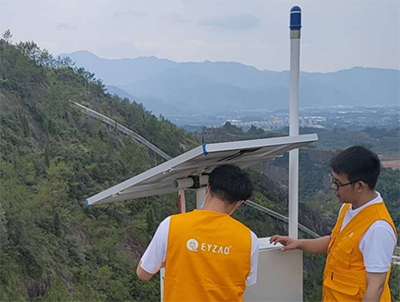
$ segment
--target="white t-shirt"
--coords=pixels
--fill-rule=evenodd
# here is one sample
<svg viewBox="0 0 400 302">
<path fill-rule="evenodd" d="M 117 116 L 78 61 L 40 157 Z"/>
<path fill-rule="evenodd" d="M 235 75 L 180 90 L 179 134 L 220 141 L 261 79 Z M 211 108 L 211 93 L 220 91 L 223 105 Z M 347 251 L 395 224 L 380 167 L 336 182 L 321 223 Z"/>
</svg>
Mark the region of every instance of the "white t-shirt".
<svg viewBox="0 0 400 302">
<path fill-rule="evenodd" d="M 388 271 L 390 266 L 395 245 L 396 245 L 396 237 L 392 227 L 389 223 L 383 220 L 378 220 L 371 225 L 360 240 L 359 247 L 364 259 L 364 264 L 367 272 L 372 273 L 383 273 Z M 373 204 L 383 202 L 380 194 L 376 192 L 378 196 L 357 209 L 353 209 L 350 207 L 346 213 L 341 227 L 341 231 L 351 220 L 354 217 L 363 209 Z M 341 212 L 345 204 L 344 203 L 340 211 Z"/>
<path fill-rule="evenodd" d="M 141 260 L 141 267 L 150 274 L 154 274 L 158 272 L 161 268 L 166 259 L 167 246 L 169 229 L 170 223 L 170 215 L 160 224 L 150 244 L 144 254 Z M 258 257 L 258 239 L 256 235 L 250 230 L 251 236 L 252 247 L 251 252 L 251 267 L 250 272 L 246 280 L 246 285 L 249 286 L 255 284 L 257 281 Z"/>
</svg>

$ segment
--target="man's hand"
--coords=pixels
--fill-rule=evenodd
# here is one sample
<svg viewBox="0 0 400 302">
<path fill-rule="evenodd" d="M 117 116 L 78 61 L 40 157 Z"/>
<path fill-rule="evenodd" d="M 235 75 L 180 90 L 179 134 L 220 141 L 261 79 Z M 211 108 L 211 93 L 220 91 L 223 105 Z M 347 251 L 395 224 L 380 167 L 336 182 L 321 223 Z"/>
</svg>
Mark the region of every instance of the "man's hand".
<svg viewBox="0 0 400 302">
<path fill-rule="evenodd" d="M 270 243 L 274 244 L 279 243 L 285 246 L 281 249 L 284 251 L 290 250 L 299 249 L 303 251 L 315 254 L 326 254 L 328 245 L 330 240 L 330 236 L 326 236 L 315 239 L 293 239 L 287 236 L 274 235 L 270 239 Z"/>
<path fill-rule="evenodd" d="M 270 238 L 270 243 L 274 244 L 275 245 L 278 243 L 282 244 L 284 246 L 282 249 L 282 251 L 284 251 L 296 249 L 301 249 L 301 242 L 302 241 L 293 239 L 287 236 L 286 236 L 275 235 Z"/>
</svg>

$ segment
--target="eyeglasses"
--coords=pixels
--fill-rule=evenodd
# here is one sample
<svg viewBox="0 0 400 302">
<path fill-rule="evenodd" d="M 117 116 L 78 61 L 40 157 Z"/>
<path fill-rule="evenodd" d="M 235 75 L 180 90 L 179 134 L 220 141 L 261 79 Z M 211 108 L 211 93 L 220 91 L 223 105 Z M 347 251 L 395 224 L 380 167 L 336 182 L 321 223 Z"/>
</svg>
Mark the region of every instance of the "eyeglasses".
<svg viewBox="0 0 400 302">
<path fill-rule="evenodd" d="M 349 185 L 355 183 L 359 181 L 363 181 L 359 179 L 360 180 L 354 180 L 356 181 L 349 182 L 345 184 L 341 184 L 332 176 L 334 175 L 330 175 L 330 180 L 333 186 L 333 189 L 336 191 L 341 187 Z"/>
</svg>

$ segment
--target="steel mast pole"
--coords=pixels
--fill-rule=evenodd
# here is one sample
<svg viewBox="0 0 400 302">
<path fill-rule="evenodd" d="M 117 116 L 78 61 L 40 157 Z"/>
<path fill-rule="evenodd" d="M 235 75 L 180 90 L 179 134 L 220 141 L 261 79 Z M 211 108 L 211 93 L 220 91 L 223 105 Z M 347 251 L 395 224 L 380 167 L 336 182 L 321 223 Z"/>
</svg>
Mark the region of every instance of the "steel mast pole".
<svg viewBox="0 0 400 302">
<path fill-rule="evenodd" d="M 300 59 L 301 18 L 301 9 L 297 6 L 293 6 L 290 11 L 290 72 L 289 95 L 289 121 L 290 119 L 289 132 L 289 136 L 299 136 L 299 124 L 298 93 L 299 81 Z M 289 156 L 289 236 L 294 239 L 298 239 L 298 203 L 299 171 L 299 149 L 290 151 Z"/>
</svg>

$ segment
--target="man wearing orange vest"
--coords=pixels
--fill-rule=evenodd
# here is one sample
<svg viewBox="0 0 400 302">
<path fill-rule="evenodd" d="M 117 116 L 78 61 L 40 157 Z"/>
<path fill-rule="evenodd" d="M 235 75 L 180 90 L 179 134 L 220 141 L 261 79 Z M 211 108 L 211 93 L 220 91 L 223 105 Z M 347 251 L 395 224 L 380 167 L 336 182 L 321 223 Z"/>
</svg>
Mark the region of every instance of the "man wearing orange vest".
<svg viewBox="0 0 400 302">
<path fill-rule="evenodd" d="M 380 173 L 380 161 L 377 155 L 371 151 L 361 146 L 353 146 L 343 151 L 330 160 L 330 166 L 332 170 L 331 181 L 336 197 L 343 203 L 335 226 L 330 236 L 308 240 L 295 240 L 285 236 L 276 235 L 270 238 L 272 243 L 280 243 L 284 245 L 283 250 L 299 249 L 307 252 L 327 255 L 323 279 L 323 292 L 322 301 L 392 301 L 388 284 L 391 260 L 396 242 L 397 233 L 392 219 L 379 193 L 374 190 Z"/>
<path fill-rule="evenodd" d="M 258 240 L 255 234 L 248 228 L 230 216 L 244 201 L 251 197 L 253 189 L 253 184 L 247 175 L 238 167 L 230 165 L 226 165 L 215 168 L 210 174 L 206 198 L 203 209 L 167 217 L 159 226 L 137 269 L 137 275 L 142 280 L 149 280 L 165 264 L 164 293 L 163 301 L 167 302 L 174 301 L 243 301 L 243 294 L 247 286 L 255 284 L 257 280 L 258 250 Z"/>
</svg>

